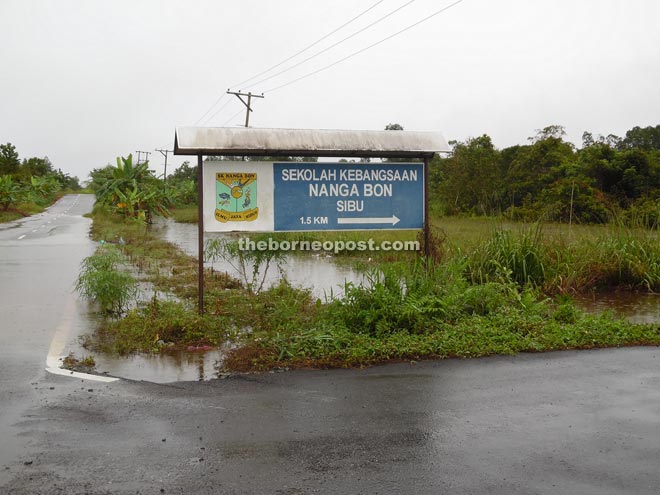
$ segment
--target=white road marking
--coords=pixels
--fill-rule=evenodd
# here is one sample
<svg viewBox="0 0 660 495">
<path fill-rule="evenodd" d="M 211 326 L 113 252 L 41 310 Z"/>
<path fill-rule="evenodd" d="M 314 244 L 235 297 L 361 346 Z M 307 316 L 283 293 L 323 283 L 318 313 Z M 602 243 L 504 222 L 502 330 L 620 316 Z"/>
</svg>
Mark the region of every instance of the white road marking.
<svg viewBox="0 0 660 495">
<path fill-rule="evenodd" d="M 69 295 L 69 299 L 66 303 L 64 317 L 56 329 L 49 351 L 46 361 L 46 371 L 50 373 L 65 376 L 108 383 L 120 380 L 113 377 L 101 376 L 67 370 L 60 367 L 62 359 L 64 358 L 64 352 L 71 324 L 72 314 L 75 310 L 75 300 L 73 295 Z"/>
<path fill-rule="evenodd" d="M 19 235 L 18 240 L 21 240 L 27 236 L 25 234 L 20 236 Z"/>
</svg>

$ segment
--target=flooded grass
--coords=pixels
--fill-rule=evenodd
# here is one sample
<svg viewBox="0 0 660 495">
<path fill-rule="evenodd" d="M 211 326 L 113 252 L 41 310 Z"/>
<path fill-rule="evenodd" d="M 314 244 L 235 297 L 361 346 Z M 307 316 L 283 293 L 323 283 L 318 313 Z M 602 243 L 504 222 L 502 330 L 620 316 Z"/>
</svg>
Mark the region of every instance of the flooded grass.
<svg viewBox="0 0 660 495">
<path fill-rule="evenodd" d="M 197 277 L 195 258 L 162 238 L 157 228 L 121 223 L 103 213 L 96 213 L 93 232 L 97 239 L 122 240 L 121 249 L 160 290 L 171 290 L 180 301 L 153 301 L 132 311 L 122 320 L 107 320 L 87 344 L 93 348 L 115 353 L 163 353 L 173 349 L 217 347 L 232 343 L 222 367 L 230 371 L 264 370 L 273 368 L 365 366 L 386 361 L 454 357 L 467 357 L 567 349 L 660 344 L 659 325 L 638 325 L 609 313 L 594 315 L 577 308 L 569 298 L 553 295 L 609 286 L 653 288 L 656 278 L 654 259 L 659 259 L 656 233 L 599 228 L 565 232 L 562 228 L 512 225 L 491 231 L 493 225 L 478 221 L 481 227 L 467 236 L 467 220 L 444 222 L 437 247 L 438 261 L 430 266 L 411 253 L 365 262 L 364 258 L 350 261 L 365 271 L 366 283 L 346 282 L 334 298 L 322 299 L 309 288 L 293 286 L 283 279 L 259 291 L 251 291 L 228 274 L 208 270 L 205 282 L 206 315 L 199 316 L 196 309 Z M 306 234 L 286 234 L 323 239 L 330 237 Z M 357 233 L 333 233 L 352 236 Z"/>
<path fill-rule="evenodd" d="M 660 332 L 657 325 L 637 325 L 608 313 L 595 315 L 580 311 L 570 301 L 556 305 L 538 298 L 538 293 L 518 291 L 515 284 L 504 288 L 495 284 L 469 287 L 465 290 L 432 294 L 424 290 L 402 294 L 398 288 L 392 292 L 380 287 L 359 289 L 344 299 L 320 308 L 313 319 L 313 324 L 288 332 L 282 328 L 275 332 L 259 332 L 246 341 L 245 345 L 229 353 L 224 366 L 230 370 L 263 370 L 274 368 L 367 366 L 389 361 L 432 359 L 453 357 L 470 358 L 499 354 L 638 345 L 660 345 Z"/>
<path fill-rule="evenodd" d="M 292 285 L 311 289 L 313 296 L 325 300 L 340 295 L 346 281 L 361 283 L 363 279 L 361 267 L 373 263 L 366 259 L 357 260 L 345 256 L 336 258 L 332 253 L 322 252 L 314 252 L 295 255 L 288 253 L 271 265 L 268 272 L 264 272 L 262 266 L 259 271 L 259 277 L 265 277 L 265 287 L 271 287 L 279 284 L 282 276 Z M 178 223 L 169 220 L 164 223 L 162 233 L 163 239 L 179 247 L 190 256 L 196 258 L 198 248 L 197 239 L 197 229 L 195 225 Z M 240 267 L 240 260 L 236 259 L 229 261 L 223 258 L 211 260 L 213 254 L 212 250 L 206 254 L 206 265 L 214 275 L 227 273 L 239 279 L 245 279 Z M 240 235 L 233 233 L 206 233 L 205 244 L 223 241 L 236 241 Z M 253 267 L 246 266 L 251 273 Z"/>
<path fill-rule="evenodd" d="M 117 354 L 127 354 L 133 352 L 158 352 L 202 345 L 219 346 L 227 337 L 222 321 L 216 318 L 200 317 L 193 302 L 197 297 L 197 261 L 176 246 L 162 239 L 158 227 L 121 219 L 113 216 L 102 210 L 96 210 L 93 216 L 92 238 L 104 242 L 102 249 L 107 249 L 108 245 L 120 250 L 136 269 L 139 276 L 159 291 L 171 293 L 179 297 L 178 301 L 152 299 L 131 310 L 122 318 L 105 318 L 95 333 L 85 336 L 83 345 L 92 350 Z M 205 290 L 211 293 L 239 287 L 239 282 L 225 273 L 209 271 L 205 279 Z"/>
<path fill-rule="evenodd" d="M 105 319 L 95 333 L 85 337 L 84 346 L 98 351 L 122 355 L 135 352 L 156 353 L 166 350 L 182 350 L 191 347 L 208 347 L 217 348 L 229 338 L 228 326 L 224 320 L 216 315 L 199 315 L 195 308 L 184 302 L 155 300 L 145 305 L 130 311 L 121 319 Z"/>
<path fill-rule="evenodd" d="M 63 358 L 62 363 L 62 368 L 67 369 L 73 371 L 85 373 L 91 373 L 95 372 L 96 364 L 95 359 L 91 356 L 87 356 L 79 358 L 72 352 Z"/>
<path fill-rule="evenodd" d="M 170 210 L 170 217 L 177 222 L 182 223 L 198 223 L 198 210 L 197 206 L 187 206 L 185 207 L 180 207 L 174 208 Z"/>
<path fill-rule="evenodd" d="M 652 293 L 622 291 L 614 292 L 594 292 L 596 291 L 577 295 L 574 298 L 576 306 L 588 312 L 595 314 L 600 314 L 604 312 L 611 312 L 634 323 L 651 324 L 658 324 L 660 321 L 660 294 Z"/>
<path fill-rule="evenodd" d="M 159 290 L 170 291 L 181 298 L 189 298 L 197 295 L 197 260 L 179 247 L 163 239 L 162 227 L 131 221 L 125 221 L 102 210 L 94 212 L 91 233 L 93 240 L 116 244 L 141 274 Z M 208 270 L 206 280 L 209 290 L 217 286 L 223 289 L 241 286 L 239 282 L 225 273 L 215 272 Z"/>
</svg>

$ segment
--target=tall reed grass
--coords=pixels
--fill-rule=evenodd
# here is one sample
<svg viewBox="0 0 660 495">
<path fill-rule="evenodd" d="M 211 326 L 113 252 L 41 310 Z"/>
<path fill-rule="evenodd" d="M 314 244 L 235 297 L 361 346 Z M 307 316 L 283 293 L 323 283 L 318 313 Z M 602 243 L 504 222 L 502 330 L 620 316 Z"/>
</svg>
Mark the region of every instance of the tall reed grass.
<svg viewBox="0 0 660 495">
<path fill-rule="evenodd" d="M 504 230 L 494 231 L 489 239 L 481 245 L 476 247 L 466 255 L 468 279 L 473 283 L 482 283 L 498 280 L 503 272 L 509 272 L 512 279 L 521 286 L 532 286 L 540 288 L 547 293 L 569 293 L 595 289 L 599 290 L 618 289 L 656 291 L 660 290 L 660 244 L 657 231 L 619 227 L 610 227 L 596 236 L 575 237 L 557 236 L 544 236 L 542 225 L 536 225 L 520 231 Z"/>
</svg>

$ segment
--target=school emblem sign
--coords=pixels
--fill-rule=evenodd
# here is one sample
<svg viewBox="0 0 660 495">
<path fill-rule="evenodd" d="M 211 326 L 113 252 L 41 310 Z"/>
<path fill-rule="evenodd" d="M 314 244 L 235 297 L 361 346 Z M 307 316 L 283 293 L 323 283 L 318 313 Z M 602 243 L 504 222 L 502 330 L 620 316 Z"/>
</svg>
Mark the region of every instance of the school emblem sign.
<svg viewBox="0 0 660 495">
<path fill-rule="evenodd" d="M 245 172 L 219 172 L 215 174 L 216 191 L 216 203 L 215 216 L 216 220 L 222 223 L 233 222 L 252 222 L 258 218 L 259 212 L 257 197 L 257 173 Z"/>
<path fill-rule="evenodd" d="M 203 189 L 209 193 L 204 196 L 202 214 L 206 232 L 266 232 L 344 230 L 420 229 L 424 224 L 424 176 L 423 163 L 330 163 L 231 161 L 204 162 Z"/>
</svg>

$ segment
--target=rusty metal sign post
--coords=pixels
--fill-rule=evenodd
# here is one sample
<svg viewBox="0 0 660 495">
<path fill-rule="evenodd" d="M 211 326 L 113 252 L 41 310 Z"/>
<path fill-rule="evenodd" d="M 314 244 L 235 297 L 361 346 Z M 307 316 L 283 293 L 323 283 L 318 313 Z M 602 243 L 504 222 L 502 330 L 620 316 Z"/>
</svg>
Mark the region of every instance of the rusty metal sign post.
<svg viewBox="0 0 660 495">
<path fill-rule="evenodd" d="M 449 147 L 440 133 L 405 131 L 358 131 L 334 130 L 281 129 L 178 127 L 175 132 L 174 155 L 197 155 L 198 201 L 198 304 L 200 314 L 204 314 L 204 156 L 244 156 L 255 157 L 288 156 L 324 158 L 329 157 L 362 158 L 402 158 L 423 161 L 423 236 L 425 257 L 430 257 L 430 229 L 428 203 L 429 160 L 437 153 L 449 151 Z M 383 168 L 398 166 L 397 162 L 383 163 Z M 243 231 L 239 227 L 234 231 Z"/>
</svg>

